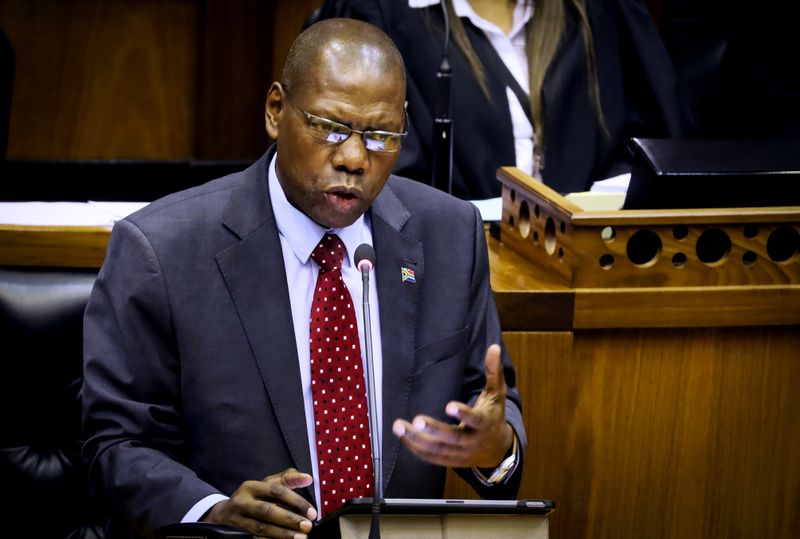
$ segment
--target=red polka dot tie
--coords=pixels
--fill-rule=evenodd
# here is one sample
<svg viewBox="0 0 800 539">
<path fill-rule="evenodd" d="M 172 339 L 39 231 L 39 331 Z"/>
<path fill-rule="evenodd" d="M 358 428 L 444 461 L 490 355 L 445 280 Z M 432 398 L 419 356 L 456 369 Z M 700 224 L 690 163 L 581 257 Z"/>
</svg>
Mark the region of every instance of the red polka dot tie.
<svg viewBox="0 0 800 539">
<path fill-rule="evenodd" d="M 341 267 L 346 248 L 336 235 L 326 234 L 311 255 L 320 268 L 313 300 L 310 321 L 310 354 L 312 391 L 321 499 L 320 510 L 323 515 L 335 510 L 348 499 L 370 496 L 373 479 L 369 434 L 368 410 L 357 323 L 351 297 L 342 278 Z"/>
</svg>

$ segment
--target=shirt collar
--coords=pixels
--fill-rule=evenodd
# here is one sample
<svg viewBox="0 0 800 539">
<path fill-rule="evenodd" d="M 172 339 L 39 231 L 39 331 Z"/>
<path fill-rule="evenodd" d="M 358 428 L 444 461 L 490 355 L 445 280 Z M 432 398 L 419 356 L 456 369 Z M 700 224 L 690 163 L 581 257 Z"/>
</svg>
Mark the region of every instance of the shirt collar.
<svg viewBox="0 0 800 539">
<path fill-rule="evenodd" d="M 467 18 L 477 27 L 483 30 L 499 32 L 499 29 L 493 24 L 478 16 L 473 9 L 467 0 L 453 0 L 453 4 L 454 10 L 457 16 Z M 533 14 L 533 6 L 528 4 L 523 0 L 518 0 L 514 14 L 514 22 L 512 30 L 508 37 L 514 37 L 527 23 L 531 18 Z M 425 8 L 440 4 L 440 0 L 408 0 L 409 8 Z"/>
<path fill-rule="evenodd" d="M 268 172 L 268 183 L 272 207 L 279 234 L 286 239 L 291 250 L 302 264 L 306 264 L 317 245 L 326 232 L 337 234 L 346 247 L 347 254 L 342 267 L 353 266 L 352 258 L 356 248 L 362 243 L 372 244 L 368 217 L 364 215 L 360 216 L 353 224 L 347 227 L 338 229 L 327 229 L 318 224 L 289 202 L 278 179 L 276 170 L 277 150 L 269 165 Z"/>
</svg>

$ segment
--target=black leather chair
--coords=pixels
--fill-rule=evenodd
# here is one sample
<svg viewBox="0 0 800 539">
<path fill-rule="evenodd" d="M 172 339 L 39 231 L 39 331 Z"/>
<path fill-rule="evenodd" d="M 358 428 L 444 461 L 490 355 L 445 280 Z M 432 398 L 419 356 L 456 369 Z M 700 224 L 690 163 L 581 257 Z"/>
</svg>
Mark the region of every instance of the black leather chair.
<svg viewBox="0 0 800 539">
<path fill-rule="evenodd" d="M 65 270 L 0 267 L 0 340 L 3 344 L 2 369 L 0 376 L 0 411 L 2 418 L 0 433 L 0 476 L 6 501 L 0 505 L 0 537 L 39 537 L 51 539 L 102 539 L 102 509 L 88 491 L 85 468 L 80 458 L 81 433 L 82 331 L 83 314 L 96 274 L 94 270 Z"/>
</svg>

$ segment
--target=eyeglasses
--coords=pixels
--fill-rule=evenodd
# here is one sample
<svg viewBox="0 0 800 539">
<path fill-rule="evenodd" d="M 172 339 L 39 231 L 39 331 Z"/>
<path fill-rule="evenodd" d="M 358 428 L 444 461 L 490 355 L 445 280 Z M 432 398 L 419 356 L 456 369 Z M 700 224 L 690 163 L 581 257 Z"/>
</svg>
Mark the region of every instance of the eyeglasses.
<svg viewBox="0 0 800 539">
<path fill-rule="evenodd" d="M 340 144 L 347 140 L 352 133 L 360 134 L 366 149 L 370 151 L 381 152 L 399 152 L 403 138 L 408 135 L 407 131 L 401 132 L 395 132 L 376 130 L 356 130 L 344 124 L 309 113 L 298 106 L 288 97 L 288 91 L 284 86 L 284 94 L 289 102 L 304 116 L 310 134 L 316 138 L 334 144 Z"/>
</svg>

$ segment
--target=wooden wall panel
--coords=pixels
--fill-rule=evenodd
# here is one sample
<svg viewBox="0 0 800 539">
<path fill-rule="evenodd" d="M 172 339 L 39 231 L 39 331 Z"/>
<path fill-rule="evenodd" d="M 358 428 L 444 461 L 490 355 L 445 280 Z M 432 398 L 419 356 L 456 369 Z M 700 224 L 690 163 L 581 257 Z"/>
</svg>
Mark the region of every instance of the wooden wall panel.
<svg viewBox="0 0 800 539">
<path fill-rule="evenodd" d="M 504 338 L 516 364 L 529 442 L 521 497 L 556 499 L 557 507 L 550 520 L 551 538 L 691 537 L 796 537 L 800 524 L 796 503 L 800 500 L 800 375 L 800 328 L 776 327 L 577 331 L 572 338 L 569 333 L 506 333 Z M 448 484 L 448 496 L 474 496 L 458 479 Z"/>
<path fill-rule="evenodd" d="M 197 122 L 195 156 L 199 159 L 219 160 L 234 159 L 254 159 L 263 153 L 270 142 L 265 130 L 263 114 L 267 91 L 271 82 L 274 14 L 274 3 L 261 0 L 208 0 L 199 3 L 201 14 L 201 34 L 199 99 L 196 112 Z"/>
<path fill-rule="evenodd" d="M 795 390 L 800 380 L 800 359 L 796 353 L 800 335 L 796 327 L 769 328 L 586 332 L 576 335 L 574 361 L 579 374 L 579 400 L 566 430 L 566 444 L 557 467 L 586 477 L 587 489 L 571 487 L 569 498 L 564 499 L 562 537 L 790 537 L 798 528 L 797 512 L 786 505 L 796 504 L 800 490 L 800 468 L 797 457 L 800 452 L 800 396 Z"/>
<path fill-rule="evenodd" d="M 264 129 L 263 110 L 268 85 L 278 78 L 290 45 L 321 0 L 93 0 L 0 0 L 0 24 L 14 45 L 17 65 L 7 159 L 155 159 L 247 160 L 257 158 L 270 143 Z"/>
<path fill-rule="evenodd" d="M 313 11 L 322 4 L 324 0 L 277 0 L 275 4 L 275 21 L 272 54 L 272 81 L 279 81 L 283 64 L 292 42 L 297 35 L 301 32 L 304 24 Z"/>
<path fill-rule="evenodd" d="M 197 14 L 195 3 L 187 0 L 137 1 L 73 0 L 4 0 L 0 5 L 0 22 L 15 47 L 17 67 L 7 157 L 11 159 L 84 158 L 182 158 L 192 155 L 196 96 L 197 50 Z"/>
</svg>

